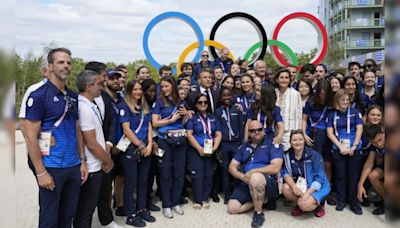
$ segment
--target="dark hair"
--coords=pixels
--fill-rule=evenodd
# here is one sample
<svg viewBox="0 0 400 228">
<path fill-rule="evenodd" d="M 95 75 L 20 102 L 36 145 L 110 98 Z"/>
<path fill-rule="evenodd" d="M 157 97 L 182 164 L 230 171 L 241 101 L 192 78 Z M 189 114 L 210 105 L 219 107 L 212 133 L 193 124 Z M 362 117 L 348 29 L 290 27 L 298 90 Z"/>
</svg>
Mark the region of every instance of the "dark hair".
<svg viewBox="0 0 400 228">
<path fill-rule="evenodd" d="M 115 69 L 116 71 L 120 71 L 124 69 L 127 70 L 127 67 L 126 66 L 121 64 L 122 65 L 118 65 Z"/>
<path fill-rule="evenodd" d="M 385 106 L 384 89 L 385 85 L 383 84 L 381 88 L 379 90 L 374 100 L 374 102 L 377 106 L 378 104 L 384 111 Z"/>
<path fill-rule="evenodd" d="M 199 94 L 199 95 L 195 97 L 193 107 L 194 105 L 193 110 L 195 110 L 197 113 L 198 110 L 196 106 L 197 103 L 201 97 L 205 97 L 207 100 L 208 102 L 208 98 L 207 95 L 203 94 Z M 210 105 L 209 103 L 208 105 Z"/>
<path fill-rule="evenodd" d="M 303 65 L 300 71 L 301 75 L 302 74 L 308 71 L 313 74 L 316 72 L 316 69 L 314 64 L 307 64 Z"/>
<path fill-rule="evenodd" d="M 369 61 L 372 62 L 372 66 L 375 66 L 373 67 L 377 66 L 376 61 L 373 59 L 370 58 L 365 60 L 363 65 L 365 65 L 362 67 L 366 68 L 366 67 L 365 63 Z"/>
<path fill-rule="evenodd" d="M 54 61 L 54 54 L 58 52 L 63 52 L 69 55 L 70 57 L 71 55 L 71 51 L 69 49 L 63 48 L 54 48 L 56 49 L 51 49 L 48 54 L 47 56 L 47 60 L 49 64 L 52 64 Z"/>
<path fill-rule="evenodd" d="M 221 69 L 223 72 L 223 68 L 222 67 L 218 65 L 219 66 L 215 66 L 213 69 L 214 72 L 216 69 Z"/>
<path fill-rule="evenodd" d="M 361 76 L 364 81 L 364 78 L 365 74 L 370 72 L 374 74 L 376 78 L 376 73 L 375 69 L 364 69 L 364 71 L 363 71 Z"/>
<path fill-rule="evenodd" d="M 274 83 L 275 83 L 277 88 L 279 88 L 279 86 L 277 82 L 277 80 L 280 75 L 280 74 L 285 73 L 287 73 L 289 77 L 290 80 L 290 71 L 285 67 L 282 68 L 280 68 L 276 71 L 275 75 L 275 79 Z M 290 87 L 290 84 L 287 86 Z"/>
<path fill-rule="evenodd" d="M 353 102 L 355 102 L 358 110 L 363 116 L 365 112 L 365 107 L 361 99 L 356 78 L 353 76 L 347 76 L 343 79 L 341 88 L 345 88 L 345 85 L 348 80 L 354 80 L 354 81 L 356 85 L 355 93 L 354 94 L 354 98 Z"/>
<path fill-rule="evenodd" d="M 194 68 L 192 64 L 188 62 L 185 62 L 181 64 L 180 69 L 182 72 L 184 68 L 191 67 L 193 71 L 193 67 Z"/>
<path fill-rule="evenodd" d="M 165 81 L 171 84 L 172 86 L 172 100 L 171 102 L 175 105 L 177 105 L 179 101 L 179 91 L 177 85 L 177 83 L 174 77 L 170 76 L 165 76 L 167 77 L 162 77 L 160 81 L 160 86 L 162 81 Z M 168 102 L 168 98 L 164 96 L 162 92 L 160 92 L 159 98 L 161 98 L 163 100 L 164 104 L 169 106 L 171 104 Z"/>
<path fill-rule="evenodd" d="M 186 81 L 190 84 L 189 78 L 188 80 L 186 77 L 179 77 L 177 83 L 178 87 L 180 85 L 182 81 Z"/>
<path fill-rule="evenodd" d="M 333 104 L 332 103 L 333 98 L 332 89 L 329 82 L 325 80 L 319 80 L 316 85 L 315 88 L 315 93 L 313 97 L 311 97 L 310 102 L 310 104 L 314 107 L 323 106 L 332 107 Z M 319 96 L 322 91 L 326 92 L 325 93 L 325 103 L 324 103 L 321 101 Z"/>
<path fill-rule="evenodd" d="M 162 65 L 159 69 L 159 75 L 162 75 L 162 72 L 165 71 L 172 71 L 172 68 L 166 65 Z"/>
<path fill-rule="evenodd" d="M 106 70 L 107 67 L 106 64 L 105 64 L 101 62 L 93 61 L 89 61 L 91 62 L 86 63 L 84 69 L 86 70 L 90 70 L 95 72 L 99 74 Z"/>
<path fill-rule="evenodd" d="M 384 111 L 382 107 L 376 104 L 373 104 L 369 106 L 366 112 L 365 116 L 365 120 L 367 121 L 369 113 L 373 110 L 376 109 L 378 109 L 382 114 L 382 116 Z M 381 123 L 382 124 L 383 124 L 382 120 Z"/>
<path fill-rule="evenodd" d="M 211 70 L 209 68 L 205 68 L 199 71 L 201 72 L 198 73 L 198 77 L 197 78 L 199 79 L 202 73 L 205 72 L 210 73 L 208 74 L 213 75 L 213 71 L 212 73 Z"/>
<path fill-rule="evenodd" d="M 150 68 L 144 65 L 142 65 L 138 67 L 136 71 L 136 77 L 138 75 L 141 69 L 145 68 L 149 70 L 150 72 Z"/>
<path fill-rule="evenodd" d="M 373 124 L 367 123 L 363 125 L 363 134 L 367 139 L 372 140 L 377 136 L 375 135 L 381 134 L 379 133 L 384 133 L 384 130 L 381 125 L 377 124 Z"/>
<path fill-rule="evenodd" d="M 304 139 L 304 133 L 302 129 L 297 129 L 295 130 L 291 130 L 290 135 L 290 141 L 294 135 L 299 134 L 303 136 Z"/>
<path fill-rule="evenodd" d="M 350 70 L 350 69 L 353 65 L 357 65 L 361 70 L 361 66 L 359 62 L 358 62 L 352 61 L 354 62 L 349 62 L 348 65 L 348 70 Z"/>
<path fill-rule="evenodd" d="M 313 89 L 311 83 L 307 80 L 303 79 L 299 79 L 301 80 L 298 80 L 296 87 L 296 90 L 299 91 L 300 83 L 300 82 L 304 82 L 309 87 L 310 93 L 309 91 L 309 96 L 313 95 Z"/>
<path fill-rule="evenodd" d="M 326 65 L 321 63 L 316 66 L 320 66 L 326 71 L 324 72 L 328 73 L 328 69 Z"/>
<path fill-rule="evenodd" d="M 261 92 L 261 99 L 255 101 L 255 102 L 251 107 L 251 108 L 253 112 L 252 120 L 257 119 L 257 115 L 259 111 L 260 111 L 266 114 L 267 118 L 267 127 L 271 127 L 273 122 L 272 113 L 275 108 L 276 98 L 275 88 L 271 85 L 267 84 L 269 85 L 263 86 L 262 85 Z"/>
</svg>

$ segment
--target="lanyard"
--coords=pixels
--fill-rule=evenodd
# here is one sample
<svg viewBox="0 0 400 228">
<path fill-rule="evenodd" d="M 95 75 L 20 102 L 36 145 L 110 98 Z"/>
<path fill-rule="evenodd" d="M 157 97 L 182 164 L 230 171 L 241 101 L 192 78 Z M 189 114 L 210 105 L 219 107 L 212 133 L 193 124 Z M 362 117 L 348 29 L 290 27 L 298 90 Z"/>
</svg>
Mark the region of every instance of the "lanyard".
<svg viewBox="0 0 400 228">
<path fill-rule="evenodd" d="M 141 118 L 138 126 L 136 130 L 135 129 L 135 134 L 139 134 L 138 133 L 142 127 L 144 120 L 144 114 L 142 109 L 140 113 L 141 117 Z"/>
<path fill-rule="evenodd" d="M 327 109 L 327 106 L 325 106 L 321 115 L 317 122 L 314 122 L 314 124 L 310 115 L 311 128 L 312 127 L 314 127 L 319 124 L 322 120 L 324 116 Z"/>
<path fill-rule="evenodd" d="M 229 130 L 229 140 L 231 140 L 231 137 L 234 136 L 234 133 L 231 126 L 230 119 L 230 115 L 229 108 L 222 108 L 223 115 L 222 115 L 225 120 L 227 121 L 227 125 Z"/>
<path fill-rule="evenodd" d="M 265 115 L 264 120 L 265 121 L 261 121 L 261 110 L 260 110 L 257 115 L 257 119 L 258 121 L 263 123 L 264 130 L 265 129 L 267 129 L 267 121 L 266 123 L 267 119 L 267 117 L 265 114 L 264 117 Z"/>
<path fill-rule="evenodd" d="M 68 107 L 69 107 L 71 101 L 69 100 L 71 99 L 66 97 L 68 96 L 65 96 L 66 100 L 66 103 L 64 111 L 60 118 L 55 122 L 53 128 L 52 126 L 52 130 L 54 128 L 56 128 L 61 124 L 65 117 L 68 111 Z"/>
<path fill-rule="evenodd" d="M 101 117 L 100 111 L 98 110 L 98 113 L 94 107 L 95 105 L 98 108 L 97 105 L 93 104 L 86 103 L 88 102 L 84 100 L 85 99 L 79 98 L 80 99 L 78 100 L 83 102 L 91 108 L 91 109 L 95 114 L 101 126 L 102 124 L 103 126 L 103 119 Z"/>
<path fill-rule="evenodd" d="M 335 111 L 334 115 L 334 119 L 333 123 L 335 131 L 335 134 L 338 138 L 339 136 L 339 134 L 337 128 L 337 111 Z M 349 136 L 350 132 L 350 108 L 348 108 L 347 111 L 347 133 Z"/>
<path fill-rule="evenodd" d="M 297 168 L 300 175 L 301 176 L 303 176 L 303 174 L 301 170 L 299 165 L 297 164 L 301 161 L 297 161 L 295 162 L 297 167 Z M 304 167 L 304 177 L 307 181 L 306 176 L 306 163 L 304 159 L 303 163 Z"/>
<path fill-rule="evenodd" d="M 199 113 L 199 117 L 201 121 L 203 128 L 204 135 L 207 135 L 208 134 L 210 138 L 212 138 L 211 127 L 210 119 L 207 117 L 206 116 L 207 123 L 207 124 L 205 123 L 206 121 L 203 119 L 202 114 Z"/>
</svg>

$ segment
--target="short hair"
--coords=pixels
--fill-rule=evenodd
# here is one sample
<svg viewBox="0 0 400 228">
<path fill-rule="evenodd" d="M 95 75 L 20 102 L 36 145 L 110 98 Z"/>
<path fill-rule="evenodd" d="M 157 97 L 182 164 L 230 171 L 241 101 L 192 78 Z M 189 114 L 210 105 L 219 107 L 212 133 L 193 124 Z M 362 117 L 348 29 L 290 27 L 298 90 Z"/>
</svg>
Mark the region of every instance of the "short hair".
<svg viewBox="0 0 400 228">
<path fill-rule="evenodd" d="M 295 130 L 291 130 L 290 135 L 290 140 L 291 140 L 293 136 L 299 134 L 303 136 L 304 139 L 304 133 L 302 129 L 297 129 Z"/>
<path fill-rule="evenodd" d="M 368 58 L 370 59 L 366 59 L 364 62 L 364 66 L 365 68 L 365 63 L 369 61 L 373 63 L 372 64 L 373 66 L 377 66 L 376 61 L 374 59 Z"/>
<path fill-rule="evenodd" d="M 211 70 L 207 68 L 203 69 L 198 73 L 198 78 L 200 78 L 200 75 L 204 72 L 206 72 L 212 75 L 213 75 L 213 72 L 209 71 Z"/>
<path fill-rule="evenodd" d="M 122 65 L 118 65 L 115 69 L 116 71 L 120 71 L 124 69 L 128 70 L 127 69 L 127 67 L 126 66 L 121 64 Z"/>
<path fill-rule="evenodd" d="M 348 65 L 348 69 L 349 71 L 351 67 L 355 65 L 359 67 L 361 70 L 361 66 L 359 62 L 353 61 L 351 62 L 349 62 Z"/>
<path fill-rule="evenodd" d="M 54 54 L 58 52 L 63 52 L 69 55 L 70 57 L 71 55 L 71 51 L 69 49 L 65 48 L 55 48 L 50 50 L 47 56 L 47 60 L 48 64 L 52 64 L 54 61 Z"/>
<path fill-rule="evenodd" d="M 172 71 L 172 68 L 166 65 L 162 65 L 159 69 L 159 75 L 161 75 L 163 71 Z"/>
<path fill-rule="evenodd" d="M 84 69 L 87 70 L 89 70 L 97 72 L 99 74 L 103 72 L 104 71 L 106 71 L 107 67 L 105 63 L 95 61 L 91 61 L 86 64 L 85 65 Z"/>
<path fill-rule="evenodd" d="M 384 130 L 381 125 L 377 124 L 365 123 L 363 126 L 363 133 L 367 139 L 372 140 L 377 136 L 375 135 L 381 134 L 379 133 L 384 133 Z"/>
<path fill-rule="evenodd" d="M 321 63 L 316 66 L 321 66 L 324 70 L 327 74 L 328 73 L 328 69 L 326 65 Z"/>
<path fill-rule="evenodd" d="M 150 72 L 150 68 L 144 65 L 142 65 L 138 67 L 136 71 L 136 77 L 138 75 L 141 69 L 145 68 L 149 70 L 149 74 Z"/>
<path fill-rule="evenodd" d="M 300 71 L 301 74 L 303 74 L 308 71 L 313 74 L 316 72 L 316 68 L 314 64 L 307 64 L 303 65 Z"/>
<path fill-rule="evenodd" d="M 192 64 L 188 62 L 185 62 L 181 64 L 180 69 L 182 72 L 183 70 L 184 69 L 190 67 L 191 67 L 193 71 L 193 65 Z"/>
<path fill-rule="evenodd" d="M 46 57 L 42 57 L 41 60 L 40 64 L 40 68 L 39 69 L 41 73 L 43 69 L 47 69 L 48 65 L 48 61 Z"/>
<path fill-rule="evenodd" d="M 215 66 L 213 70 L 215 73 L 215 70 L 220 69 L 223 71 L 223 68 L 219 65 L 217 66 Z"/>
<path fill-rule="evenodd" d="M 86 86 L 94 83 L 98 74 L 97 72 L 90 70 L 84 70 L 78 74 L 76 81 L 76 87 L 77 87 L 79 92 L 81 92 L 81 93 L 86 91 Z"/>
<path fill-rule="evenodd" d="M 265 65 L 267 64 L 262 60 L 258 60 L 254 63 L 253 67 L 254 66 L 255 69 L 260 63 L 263 63 Z"/>
</svg>

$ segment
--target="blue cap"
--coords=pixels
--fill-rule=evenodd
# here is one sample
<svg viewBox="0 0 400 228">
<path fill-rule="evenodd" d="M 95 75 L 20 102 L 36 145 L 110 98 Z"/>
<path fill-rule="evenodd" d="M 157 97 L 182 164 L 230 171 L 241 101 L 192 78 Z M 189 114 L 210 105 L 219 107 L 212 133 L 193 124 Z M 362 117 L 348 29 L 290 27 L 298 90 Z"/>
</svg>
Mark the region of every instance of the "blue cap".
<svg viewBox="0 0 400 228">
<path fill-rule="evenodd" d="M 107 76 L 109 77 L 113 77 L 111 76 L 117 75 L 119 77 L 123 76 L 121 74 L 121 73 L 113 69 L 108 69 L 107 72 Z"/>
</svg>

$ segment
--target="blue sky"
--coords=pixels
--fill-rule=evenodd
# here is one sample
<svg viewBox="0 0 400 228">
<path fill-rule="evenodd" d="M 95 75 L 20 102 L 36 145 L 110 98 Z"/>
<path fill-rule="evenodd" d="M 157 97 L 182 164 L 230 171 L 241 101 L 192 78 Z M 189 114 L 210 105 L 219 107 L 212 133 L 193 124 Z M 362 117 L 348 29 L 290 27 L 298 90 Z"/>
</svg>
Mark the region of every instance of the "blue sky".
<svg viewBox="0 0 400 228">
<path fill-rule="evenodd" d="M 118 63 L 127 63 L 134 60 L 145 58 L 142 43 L 143 33 L 148 23 L 159 14 L 169 11 L 176 11 L 184 13 L 191 17 L 199 24 L 205 38 L 208 39 L 212 27 L 217 20 L 228 13 L 240 11 L 251 14 L 261 22 L 270 38 L 275 25 L 285 16 L 295 12 L 307 12 L 317 17 L 318 1 L 314 0 L 220 0 L 216 1 L 180 0 L 106 0 L 38 0 L 34 1 L 22 0 L 17 0 L 15 11 L 16 18 L 15 43 L 15 49 L 18 54 L 24 55 L 30 51 L 37 55 L 41 55 L 44 46 L 54 42 L 59 46 L 64 46 L 72 50 L 73 56 L 80 57 L 86 60 L 111 61 Z M 182 51 L 190 44 L 196 41 L 196 36 L 191 27 L 181 21 L 173 19 L 169 19 L 159 23 L 150 33 L 149 42 L 150 49 L 155 59 L 161 63 L 168 63 L 177 61 Z M 236 57 L 243 56 L 248 48 L 259 40 L 256 30 L 245 21 L 238 19 L 233 19 L 222 24 L 216 35 L 216 40 L 229 47 Z M 279 36 L 279 40 L 284 42 L 296 52 L 307 51 L 317 46 L 317 33 L 310 24 L 301 20 L 292 20 L 283 27 Z M 190 61 L 194 55 L 194 50 L 186 59 Z"/>
</svg>

